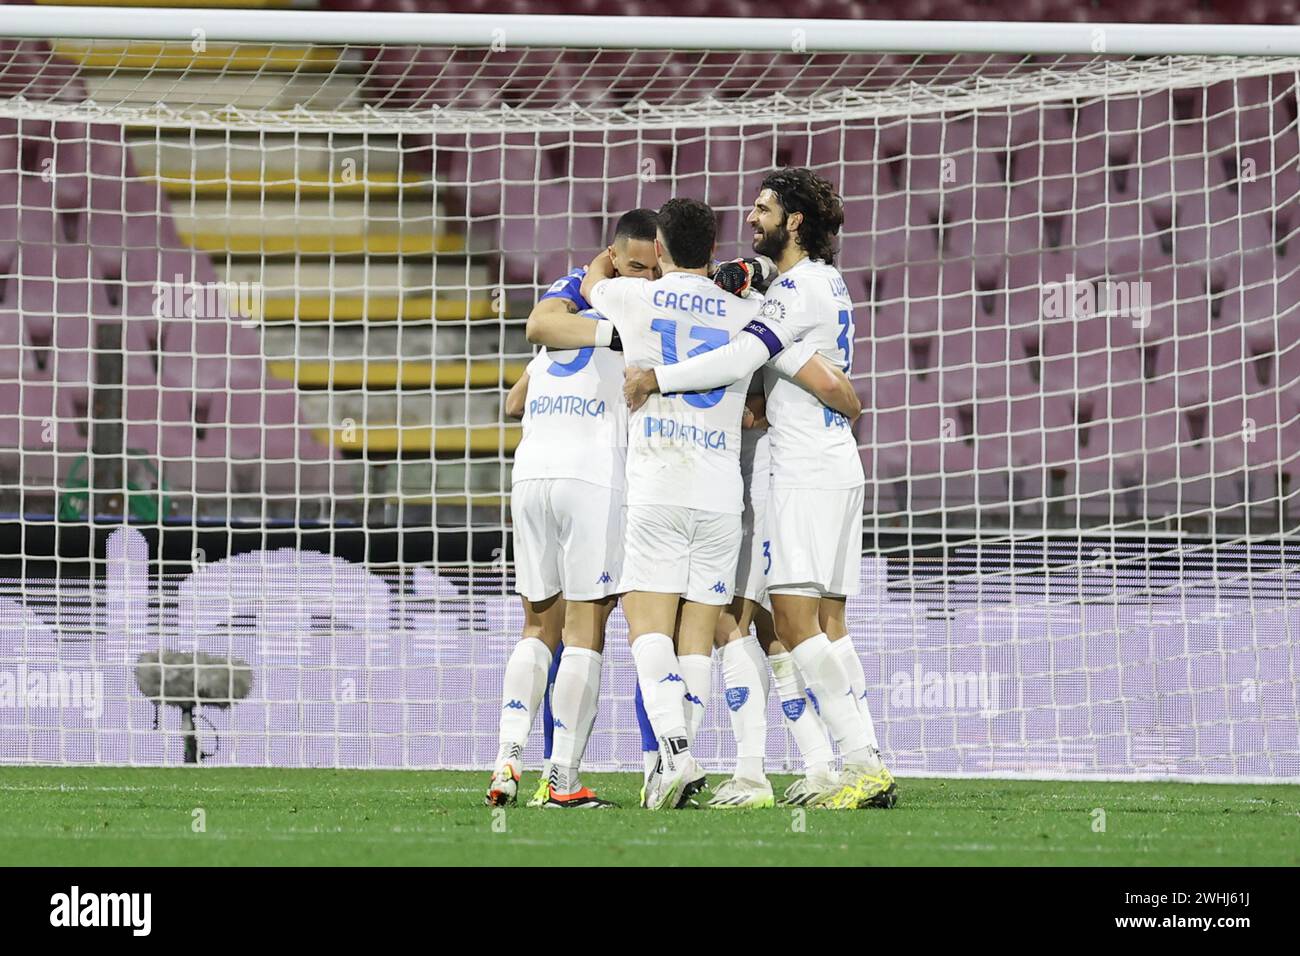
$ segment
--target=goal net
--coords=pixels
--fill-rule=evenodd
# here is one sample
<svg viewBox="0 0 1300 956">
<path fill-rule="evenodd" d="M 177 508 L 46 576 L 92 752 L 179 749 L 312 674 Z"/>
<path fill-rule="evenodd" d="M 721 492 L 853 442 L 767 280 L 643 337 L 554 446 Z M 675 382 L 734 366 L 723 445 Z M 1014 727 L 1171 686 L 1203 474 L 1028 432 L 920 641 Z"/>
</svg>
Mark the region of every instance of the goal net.
<svg viewBox="0 0 1300 956">
<path fill-rule="evenodd" d="M 851 371 L 866 409 L 856 428 L 867 477 L 861 592 L 847 606 L 886 760 L 903 773 L 1289 780 L 1300 776 L 1299 602 L 1294 478 L 1300 465 L 1299 57 L 1255 41 L 1290 32 L 1171 30 L 1162 42 L 1141 28 L 747 22 L 738 35 L 664 20 L 424 16 L 94 10 L 78 17 L 30 7 L 6 13 L 0 72 L 0 762 L 174 764 L 203 751 L 209 763 L 477 769 L 493 760 L 503 664 L 522 627 L 510 543 L 510 472 L 519 427 L 502 419 L 501 400 L 532 354 L 523 321 L 545 287 L 603 247 L 619 214 L 682 194 L 707 200 L 718 212 L 720 259 L 749 251 L 745 216 L 765 171 L 808 164 L 837 184 L 846 208 L 838 262 L 855 300 Z M 610 626 L 601 710 L 586 760 L 595 770 L 640 767 L 625 624 L 617 612 Z M 714 767 L 734 753 L 719 682 L 695 752 Z M 773 702 L 769 768 L 799 765 Z"/>
</svg>

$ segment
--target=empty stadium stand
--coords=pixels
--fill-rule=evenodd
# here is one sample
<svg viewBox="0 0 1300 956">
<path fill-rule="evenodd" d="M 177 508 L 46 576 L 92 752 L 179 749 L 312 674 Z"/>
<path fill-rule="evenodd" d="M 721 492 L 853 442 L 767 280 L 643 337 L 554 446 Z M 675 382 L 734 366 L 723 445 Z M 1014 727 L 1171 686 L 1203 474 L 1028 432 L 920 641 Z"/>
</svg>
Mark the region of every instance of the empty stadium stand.
<svg viewBox="0 0 1300 956">
<path fill-rule="evenodd" d="M 249 165 L 232 169 L 221 136 L 0 119 L 0 488 L 6 512 L 50 513 L 68 470 L 91 448 L 101 327 L 120 327 L 123 441 L 132 454 L 157 460 L 177 514 L 301 516 L 314 507 L 347 517 L 399 520 L 500 521 L 517 431 L 500 426 L 500 399 L 531 354 L 521 327 L 530 302 L 550 280 L 591 257 L 619 212 L 685 192 L 720 207 L 720 256 L 749 248 L 742 214 L 762 173 L 781 164 L 812 164 L 847 180 L 841 263 L 858 307 L 853 367 L 867 411 L 858 427 L 874 511 L 955 516 L 1051 495 L 1067 512 L 1115 521 L 1226 508 L 1272 496 L 1300 470 L 1300 391 L 1275 386 L 1300 380 L 1300 175 L 1295 75 L 1280 75 L 1092 104 L 851 123 L 795 133 L 744 128 L 641 133 L 459 134 L 446 144 L 411 136 L 366 144 L 303 136 L 288 149 L 240 150 Z M 584 65 L 506 57 L 487 72 L 461 52 L 388 47 L 344 74 L 360 95 L 379 105 L 415 106 L 448 91 L 487 107 L 584 94 Z M 861 18 L 1295 22 L 1300 3 L 1059 2 L 994 3 L 809 0 L 798 15 Z M 627 100 L 781 87 L 798 64 L 779 55 L 736 64 L 688 54 L 628 64 Z M 0 42 L 0 96 L 88 97 L 114 52 Z M 325 9 L 598 14 L 700 12 L 681 3 L 326 0 Z M 253 279 L 266 291 L 255 316 L 157 316 L 159 287 Z M 1126 294 L 1146 282 L 1152 305 L 1136 325 L 1128 311 L 1069 306 L 1085 282 L 1095 295 Z M 281 51 L 247 64 L 268 78 L 311 69 L 322 51 Z M 167 48 L 152 56 L 155 69 L 182 71 L 207 54 Z M 727 0 L 706 13 L 749 17 L 775 12 L 766 3 Z M 1039 317 L 1045 284 L 1063 289 L 1067 307 L 1054 321 Z M 354 155 L 360 174 L 344 179 L 328 159 Z M 1243 189 L 1239 170 L 1248 158 L 1255 188 Z"/>
</svg>

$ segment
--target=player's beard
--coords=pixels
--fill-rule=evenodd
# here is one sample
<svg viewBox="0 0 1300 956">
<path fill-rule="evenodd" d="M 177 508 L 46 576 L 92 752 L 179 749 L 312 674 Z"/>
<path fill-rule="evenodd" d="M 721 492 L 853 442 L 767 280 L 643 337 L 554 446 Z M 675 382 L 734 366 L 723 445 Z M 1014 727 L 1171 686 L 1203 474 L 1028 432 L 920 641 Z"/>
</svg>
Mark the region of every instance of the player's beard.
<svg viewBox="0 0 1300 956">
<path fill-rule="evenodd" d="M 763 255 L 775 261 L 779 261 L 789 240 L 789 233 L 784 220 L 773 230 L 764 230 L 762 236 L 753 242 L 753 249 L 756 254 Z"/>
</svg>

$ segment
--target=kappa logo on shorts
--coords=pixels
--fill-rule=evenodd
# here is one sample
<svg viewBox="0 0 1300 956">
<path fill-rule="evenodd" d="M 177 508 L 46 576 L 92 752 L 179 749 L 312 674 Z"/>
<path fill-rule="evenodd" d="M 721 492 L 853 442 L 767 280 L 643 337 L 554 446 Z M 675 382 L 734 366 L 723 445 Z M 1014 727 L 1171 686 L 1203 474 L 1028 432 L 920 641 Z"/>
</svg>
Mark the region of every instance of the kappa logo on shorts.
<svg viewBox="0 0 1300 956">
<path fill-rule="evenodd" d="M 738 711 L 748 700 L 750 693 L 750 687 L 736 687 L 732 688 L 727 688 L 725 692 L 725 698 L 728 708 L 734 712 Z"/>
<path fill-rule="evenodd" d="M 703 706 L 701 699 L 694 695 L 692 695 L 689 691 L 684 694 L 684 696 L 687 702 L 696 705 Z"/>
<path fill-rule="evenodd" d="M 608 571 L 603 571 L 598 580 L 597 584 L 603 584 L 612 583 L 612 578 Z"/>
<path fill-rule="evenodd" d="M 553 718 L 552 724 L 555 729 L 567 729 L 567 726 L 558 718 Z"/>
<path fill-rule="evenodd" d="M 728 593 L 728 589 L 724 582 L 719 580 L 710 590 L 720 594 L 724 594 Z"/>
<path fill-rule="evenodd" d="M 660 683 L 667 682 L 684 682 L 682 677 L 678 674 L 670 672 L 667 676 L 659 681 Z"/>
<path fill-rule="evenodd" d="M 804 712 L 806 708 L 806 701 L 802 697 L 781 702 L 782 709 L 786 717 L 792 721 L 797 721 Z"/>
<path fill-rule="evenodd" d="M 520 701 L 516 699 L 513 699 L 504 705 L 504 709 L 512 709 L 527 710 L 526 706 Z"/>
</svg>

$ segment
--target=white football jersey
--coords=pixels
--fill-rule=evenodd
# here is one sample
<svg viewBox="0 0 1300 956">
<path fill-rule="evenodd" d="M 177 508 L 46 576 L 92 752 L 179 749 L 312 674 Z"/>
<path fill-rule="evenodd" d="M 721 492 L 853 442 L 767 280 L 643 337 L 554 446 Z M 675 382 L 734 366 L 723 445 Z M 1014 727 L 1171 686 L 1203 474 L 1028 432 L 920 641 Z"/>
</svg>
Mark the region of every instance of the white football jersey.
<svg viewBox="0 0 1300 956">
<path fill-rule="evenodd" d="M 627 465 L 627 501 L 630 505 L 671 505 L 737 515 L 743 511 L 740 465 L 741 421 L 749 377 L 729 386 L 706 391 L 653 396 L 629 418 Z M 673 271 L 656 281 L 623 277 L 599 282 L 592 291 L 592 305 L 614 322 L 620 334 L 627 364 L 640 367 L 664 365 L 723 346 L 756 315 L 762 299 L 741 299 L 718 288 L 706 276 Z"/>
<path fill-rule="evenodd" d="M 740 461 L 742 476 L 746 492 L 752 497 L 767 498 L 771 478 L 771 466 L 770 441 L 767 428 L 742 430 L 742 443 Z"/>
<path fill-rule="evenodd" d="M 740 461 L 744 489 L 747 500 L 756 497 L 767 499 L 770 482 L 770 442 L 767 432 L 767 427 L 742 429 L 742 439 Z M 750 380 L 749 396 L 764 394 L 762 375 L 757 375 Z"/>
<path fill-rule="evenodd" d="M 616 489 L 624 488 L 626 444 L 628 414 L 622 392 L 624 361 L 622 354 L 607 348 L 589 347 L 569 350 L 541 350 L 528 365 L 529 381 L 521 441 L 515 452 L 512 482 L 538 478 L 573 478 Z"/>
<path fill-rule="evenodd" d="M 857 444 L 848 419 L 826 406 L 770 363 L 764 370 L 772 465 L 772 488 L 844 488 L 862 485 L 865 479 Z M 762 311 L 764 321 L 783 326 L 792 338 L 805 343 L 846 371 L 851 368 L 854 333 L 851 296 L 838 269 L 819 260 L 805 259 L 777 278 L 769 287 Z"/>
</svg>

